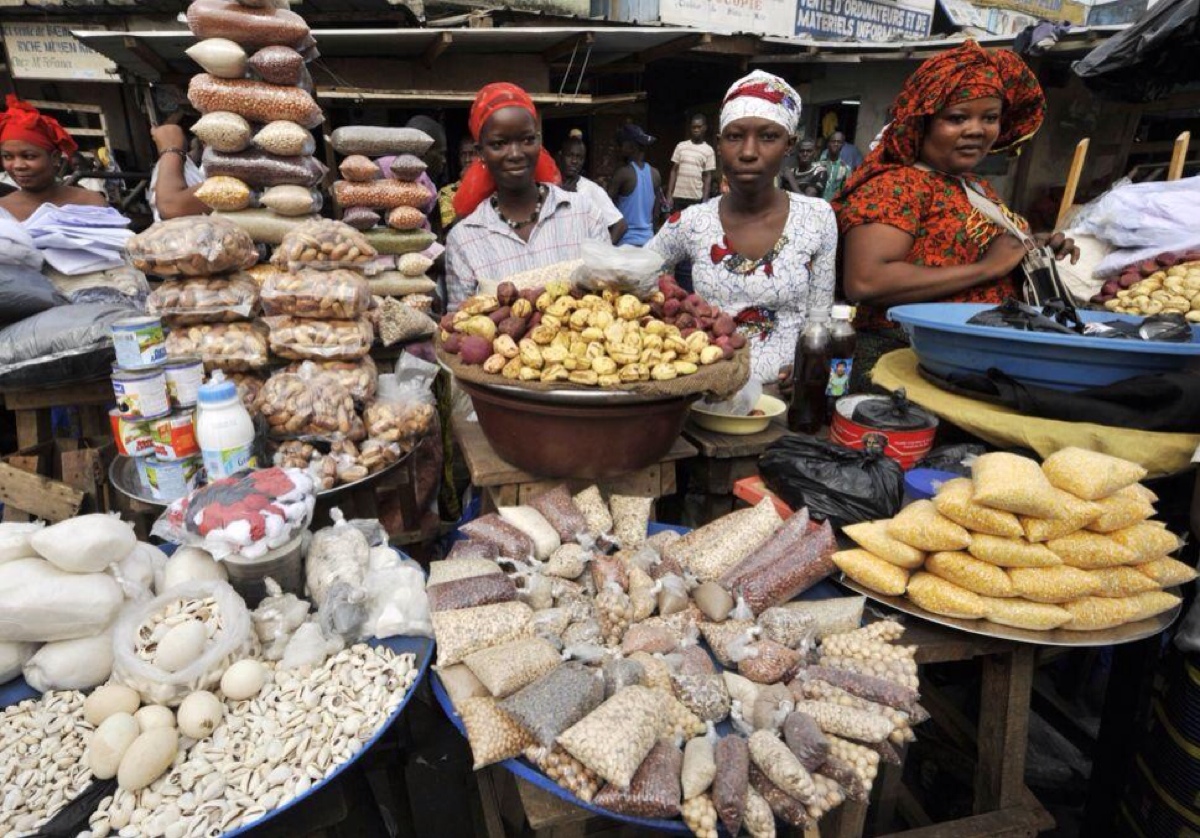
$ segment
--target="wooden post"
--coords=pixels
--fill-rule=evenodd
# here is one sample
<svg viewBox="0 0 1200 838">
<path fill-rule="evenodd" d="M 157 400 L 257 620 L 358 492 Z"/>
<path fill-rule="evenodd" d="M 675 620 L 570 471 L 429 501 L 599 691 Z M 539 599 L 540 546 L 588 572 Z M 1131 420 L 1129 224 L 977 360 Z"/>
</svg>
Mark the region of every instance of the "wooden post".
<svg viewBox="0 0 1200 838">
<path fill-rule="evenodd" d="M 1034 646 L 1023 644 L 1006 653 L 981 658 L 982 677 L 978 735 L 978 766 L 975 781 L 974 813 L 981 814 L 1022 805 L 1024 768 L 1029 725 L 1029 712 L 1034 670 Z"/>
<path fill-rule="evenodd" d="M 1190 131 L 1183 131 L 1176 140 L 1173 149 L 1166 179 L 1168 182 L 1180 179 L 1185 165 L 1190 143 Z"/>
<path fill-rule="evenodd" d="M 1085 164 L 1087 152 L 1090 142 L 1089 138 L 1083 138 L 1077 145 L 1069 172 L 1058 214 L 1055 223 L 1055 230 L 1061 229 L 1066 218 L 1075 201 L 1079 181 Z"/>
</svg>

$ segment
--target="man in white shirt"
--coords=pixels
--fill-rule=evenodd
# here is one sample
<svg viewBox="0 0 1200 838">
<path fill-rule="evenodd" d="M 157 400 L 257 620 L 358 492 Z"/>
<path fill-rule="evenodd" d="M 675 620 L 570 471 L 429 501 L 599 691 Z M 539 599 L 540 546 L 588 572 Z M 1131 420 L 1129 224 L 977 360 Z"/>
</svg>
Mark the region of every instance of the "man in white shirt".
<svg viewBox="0 0 1200 838">
<path fill-rule="evenodd" d="M 672 154 L 672 167 L 667 192 L 673 213 L 708 199 L 711 193 L 712 179 L 716 166 L 716 158 L 714 150 L 705 140 L 707 132 L 707 120 L 702 114 L 697 114 L 690 120 L 689 139 L 679 143 Z"/>
<path fill-rule="evenodd" d="M 586 147 L 580 129 L 573 129 L 559 150 L 558 163 L 563 179 L 562 188 L 585 196 L 600 211 L 614 244 L 618 242 L 626 231 L 627 223 L 603 187 L 583 175 L 584 166 L 586 159 Z"/>
</svg>

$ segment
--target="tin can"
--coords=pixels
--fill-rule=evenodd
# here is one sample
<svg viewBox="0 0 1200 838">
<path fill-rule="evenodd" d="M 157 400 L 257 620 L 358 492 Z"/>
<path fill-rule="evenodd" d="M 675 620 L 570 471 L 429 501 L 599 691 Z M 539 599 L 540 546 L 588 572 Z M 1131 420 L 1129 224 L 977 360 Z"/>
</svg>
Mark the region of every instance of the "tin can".
<svg viewBox="0 0 1200 838">
<path fill-rule="evenodd" d="M 204 373 L 203 361 L 193 357 L 172 357 L 163 364 L 169 400 L 173 409 L 193 408 L 197 405 L 199 387 L 203 383 Z"/>
<path fill-rule="evenodd" d="M 867 426 L 853 420 L 855 408 L 865 400 L 888 398 L 868 395 L 855 395 L 841 398 L 836 403 L 830 429 L 830 440 L 836 443 L 855 450 L 864 450 L 869 447 L 876 447 L 906 470 L 913 468 L 932 448 L 938 425 L 938 419 L 929 413 L 925 427 L 913 430 L 878 429 Z"/>
<path fill-rule="evenodd" d="M 196 456 L 173 461 L 165 461 L 152 456 L 139 460 L 139 474 L 143 479 L 143 485 L 155 500 L 173 501 L 183 497 L 203 483 L 203 470 L 200 458 Z"/>
<path fill-rule="evenodd" d="M 198 455 L 200 452 L 195 435 L 192 411 L 181 411 L 148 422 L 153 439 L 153 452 L 156 459 L 163 461 L 179 460 Z"/>
<path fill-rule="evenodd" d="M 118 453 L 132 457 L 144 457 L 154 454 L 153 438 L 147 422 L 130 420 L 121 416 L 117 409 L 111 409 L 109 413 L 111 426 Z"/>
<path fill-rule="evenodd" d="M 137 420 L 152 419 L 167 415 L 171 410 L 167 394 L 165 374 L 161 368 L 151 368 L 140 370 L 129 370 L 114 366 L 112 377 L 112 384 L 116 402 L 116 408 L 121 418 Z"/>
<path fill-rule="evenodd" d="M 118 320 L 112 324 L 111 329 L 117 360 L 117 366 L 128 369 L 137 369 L 153 366 L 167 360 L 164 329 L 160 318 L 153 316 L 135 316 Z"/>
</svg>

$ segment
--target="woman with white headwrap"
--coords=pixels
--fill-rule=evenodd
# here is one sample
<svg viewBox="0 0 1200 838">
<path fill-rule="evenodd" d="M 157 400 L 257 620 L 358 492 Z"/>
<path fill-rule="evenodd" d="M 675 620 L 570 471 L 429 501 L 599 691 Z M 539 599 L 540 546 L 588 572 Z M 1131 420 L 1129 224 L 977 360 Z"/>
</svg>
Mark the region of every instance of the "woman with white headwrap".
<svg viewBox="0 0 1200 838">
<path fill-rule="evenodd" d="M 776 76 L 757 70 L 734 84 L 726 95 L 720 116 L 718 150 L 729 186 L 729 193 L 674 214 L 647 247 L 662 254 L 668 269 L 690 258 L 695 292 L 734 316 L 739 331 L 751 348 L 752 375 L 765 384 L 787 376 L 808 311 L 829 310 L 833 300 L 837 230 L 834 213 L 824 200 L 785 192 L 774 183 L 784 157 L 794 144 L 800 113 L 800 98 L 792 87 Z"/>
</svg>

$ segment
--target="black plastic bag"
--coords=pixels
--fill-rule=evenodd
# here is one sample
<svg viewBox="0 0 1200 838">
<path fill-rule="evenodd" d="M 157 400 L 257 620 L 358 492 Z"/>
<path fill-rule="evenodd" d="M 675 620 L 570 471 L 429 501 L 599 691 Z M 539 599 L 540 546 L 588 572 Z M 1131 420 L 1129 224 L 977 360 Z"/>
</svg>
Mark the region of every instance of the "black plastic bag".
<svg viewBox="0 0 1200 838">
<path fill-rule="evenodd" d="M 814 520 L 828 520 L 836 526 L 891 517 L 900 509 L 903 492 L 903 472 L 899 464 L 888 458 L 878 449 L 859 451 L 804 435 L 788 434 L 769 446 L 759 461 L 759 471 L 767 486 L 794 509 L 807 507 Z"/>
<path fill-rule="evenodd" d="M 46 277 L 39 272 L 26 267 L 13 265 L 0 265 L 0 278 L 4 279 L 0 287 L 0 323 L 7 325 L 37 314 L 51 308 L 67 304 L 68 300 L 58 292 Z"/>
<path fill-rule="evenodd" d="M 1000 305 L 995 308 L 982 311 L 970 318 L 968 324 L 1035 332 L 1066 334 L 1077 334 L 1076 330 L 1058 321 L 1054 316 L 1057 312 L 1044 313 L 1033 307 L 1022 303 L 1012 298 L 1008 298 Z"/>
<path fill-rule="evenodd" d="M 926 411 L 908 400 L 904 388 L 899 388 L 886 398 L 864 398 L 856 406 L 851 418 L 854 422 L 872 429 L 883 430 L 917 430 L 931 427 L 934 423 L 933 417 Z"/>
<path fill-rule="evenodd" d="M 953 473 L 963 476 L 971 476 L 971 466 L 964 464 L 968 459 L 986 453 L 987 449 L 985 445 L 968 443 L 938 447 L 931 451 L 914 466 L 914 468 L 934 470 Z"/>
<path fill-rule="evenodd" d="M 1145 318 L 1139 323 L 1121 320 L 1090 323 L 1086 326 L 1084 332 L 1085 336 L 1139 340 L 1151 342 L 1190 343 L 1193 338 L 1192 326 L 1181 313 L 1153 315 Z"/>
</svg>

